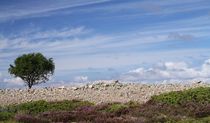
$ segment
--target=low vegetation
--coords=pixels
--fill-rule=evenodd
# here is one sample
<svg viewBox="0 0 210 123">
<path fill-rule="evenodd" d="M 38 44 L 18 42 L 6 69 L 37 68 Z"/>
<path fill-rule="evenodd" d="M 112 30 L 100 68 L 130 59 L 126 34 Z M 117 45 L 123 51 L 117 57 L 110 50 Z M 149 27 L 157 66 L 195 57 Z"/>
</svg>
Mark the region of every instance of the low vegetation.
<svg viewBox="0 0 210 123">
<path fill-rule="evenodd" d="M 175 92 L 171 92 L 163 94 L 157 96 L 153 96 L 152 99 L 153 100 L 157 102 L 159 102 L 169 104 L 173 104 L 177 105 L 182 104 L 187 102 L 202 103 L 210 103 L 210 88 L 208 87 L 198 87 L 200 88 L 196 88 L 183 91 Z"/>
<path fill-rule="evenodd" d="M 86 101 L 79 101 L 75 100 L 69 101 L 65 100 L 65 101 L 54 102 L 38 101 L 25 103 L 17 105 L 12 105 L 0 108 L 0 121 L 7 123 L 11 122 L 32 123 L 39 123 L 62 122 L 67 122 L 90 123 L 152 123 L 206 123 L 210 122 L 210 87 L 198 87 L 200 88 L 191 89 L 183 91 L 173 92 L 163 94 L 154 96 L 147 102 L 143 104 L 139 104 L 135 102 L 129 102 L 124 104 L 120 103 L 112 103 L 96 105 Z"/>
</svg>

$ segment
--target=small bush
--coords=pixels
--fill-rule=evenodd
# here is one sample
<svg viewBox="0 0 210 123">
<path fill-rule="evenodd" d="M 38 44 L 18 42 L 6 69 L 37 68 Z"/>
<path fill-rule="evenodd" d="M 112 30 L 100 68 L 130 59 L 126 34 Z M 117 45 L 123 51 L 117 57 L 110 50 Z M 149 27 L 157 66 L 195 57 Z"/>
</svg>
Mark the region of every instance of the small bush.
<svg viewBox="0 0 210 123">
<path fill-rule="evenodd" d="M 26 123 L 50 123 L 48 120 L 37 118 L 33 116 L 29 115 L 25 115 L 27 114 L 23 115 L 17 115 L 16 114 L 15 119 L 17 122 Z"/>
<path fill-rule="evenodd" d="M 71 114 L 73 113 L 66 111 L 48 111 L 50 112 L 45 112 L 38 115 L 39 118 L 42 119 L 47 119 L 48 121 L 55 122 L 65 122 L 72 121 L 74 117 L 72 116 L 75 116 Z"/>
</svg>

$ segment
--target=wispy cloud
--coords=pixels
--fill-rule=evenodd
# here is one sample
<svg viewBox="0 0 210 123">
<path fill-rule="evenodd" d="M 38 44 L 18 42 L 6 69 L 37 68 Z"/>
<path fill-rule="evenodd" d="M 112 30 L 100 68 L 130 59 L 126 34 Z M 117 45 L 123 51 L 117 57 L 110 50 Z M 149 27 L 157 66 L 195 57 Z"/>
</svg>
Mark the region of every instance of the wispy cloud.
<svg viewBox="0 0 210 123">
<path fill-rule="evenodd" d="M 175 30 L 171 29 L 160 31 L 158 29 L 150 31 L 150 30 L 146 31 L 140 30 L 133 32 L 126 33 L 122 33 L 117 35 L 113 34 L 114 35 L 95 34 L 94 30 L 86 28 L 83 26 L 72 28 L 66 28 L 58 30 L 52 30 L 42 31 L 38 30 L 34 31 L 30 31 L 29 33 L 21 33 L 14 36 L 8 37 L 2 37 L 0 40 L 1 45 L 0 50 L 1 54 L 0 58 L 8 58 L 17 56 L 20 54 L 30 52 L 42 52 L 51 56 L 58 57 L 62 57 L 66 58 L 65 56 L 73 57 L 81 59 L 80 56 L 84 57 L 84 55 L 97 57 L 97 55 L 115 55 L 115 56 L 125 53 L 123 54 L 137 53 L 142 51 L 146 52 L 154 49 L 155 44 L 157 46 L 161 43 L 167 43 L 169 42 L 173 44 L 175 41 L 170 39 L 177 39 L 186 40 L 193 39 L 198 37 L 202 38 L 208 35 L 208 32 L 200 32 L 200 29 L 205 30 L 209 29 L 205 27 L 186 28 L 178 29 L 174 29 L 178 32 L 183 32 L 184 29 L 189 30 L 194 30 L 193 33 L 191 32 L 185 35 L 186 31 L 183 34 L 179 33 L 174 33 L 177 35 L 170 36 L 171 32 Z M 137 50 L 129 50 L 132 48 Z M 166 49 L 167 53 L 169 51 Z M 79 61 L 74 61 L 77 63 Z M 4 51 L 7 50 L 7 52 Z"/>
<path fill-rule="evenodd" d="M 52 38 L 52 39 L 57 38 L 66 38 L 80 36 L 83 34 L 84 34 L 88 33 L 88 29 L 87 31 L 84 26 L 80 26 L 82 27 L 70 28 L 66 28 L 59 30 L 55 30 L 45 31 L 37 33 L 30 35 L 33 36 L 29 38 L 31 38 L 34 39 L 32 38 L 36 39 L 49 38 L 47 39 Z M 30 36 L 29 34 L 28 36 Z"/>
<path fill-rule="evenodd" d="M 38 0 L 36 1 L 32 1 L 20 2 L 15 6 L 8 5 L 0 6 L 1 8 L 0 16 L 0 20 L 3 21 L 7 20 L 12 19 L 24 18 L 38 16 L 38 17 L 45 16 L 49 16 L 45 14 L 48 12 L 49 12 L 55 11 L 68 8 L 80 7 L 82 6 L 94 4 L 101 3 L 108 1 L 110 0 L 102 0 L 98 1 L 94 0 L 85 0 L 69 1 L 63 0 L 65 1 L 50 1 L 48 0 L 44 1 Z M 29 7 L 28 4 L 32 5 L 34 5 Z M 51 13 L 47 13 L 49 14 Z"/>
<path fill-rule="evenodd" d="M 113 4 L 104 4 L 107 3 L 112 3 L 112 1 L 110 0 L 102 0 L 98 1 L 94 0 L 85 0 L 69 1 L 63 0 L 65 1 L 48 1 L 50 0 L 43 1 L 37 0 L 39 1 L 33 2 L 28 1 L 25 3 L 21 3 L 21 2 L 15 6 L 5 5 L 0 6 L 2 11 L 0 13 L 0 19 L 1 21 L 25 18 L 32 17 L 37 17 L 50 16 L 63 14 L 82 13 L 96 13 L 100 12 L 100 15 L 106 15 L 112 13 L 126 12 L 121 16 L 134 16 L 138 17 L 145 15 L 154 15 L 159 14 L 163 15 L 170 14 L 174 14 L 182 12 L 189 12 L 193 11 L 206 10 L 210 9 L 207 3 L 209 3 L 208 2 L 197 0 L 180 2 L 178 1 L 143 1 L 121 2 L 113 2 Z M 84 6 L 89 6 L 94 4 L 103 4 L 100 6 L 93 6 L 88 8 L 81 8 Z M 117 17 L 121 17 L 117 15 L 111 16 L 112 15 L 108 16 L 100 16 L 104 18 L 109 17 L 113 18 Z M 28 4 L 33 5 L 32 7 L 28 7 Z M 182 4 L 181 6 L 179 5 Z M 106 12 L 107 14 L 104 13 Z"/>
<path fill-rule="evenodd" d="M 58 30 L 37 31 L 34 32 L 34 31 L 27 33 L 23 32 L 25 33 L 16 34 L 9 37 L 4 37 L 3 35 L 0 39 L 0 50 L 3 49 L 8 49 L 8 48 L 12 49 L 22 48 L 20 49 L 28 48 L 26 49 L 41 48 L 45 43 L 45 45 L 52 46 L 57 44 L 56 40 L 60 40 L 68 38 L 72 38 L 72 39 L 86 34 L 90 32 L 90 30 L 86 30 L 85 27 L 81 26 L 82 27 L 70 28 L 65 28 Z"/>
<path fill-rule="evenodd" d="M 100 15 L 103 15 L 96 18 L 97 19 L 106 19 L 121 18 L 123 19 L 140 18 L 152 16 L 163 16 L 180 14 L 185 13 L 189 13 L 197 11 L 204 11 L 203 14 L 203 15 L 207 16 L 206 15 L 205 11 L 208 11 L 210 8 L 207 1 L 195 0 L 190 0 L 188 1 L 181 1 L 183 2 L 177 1 L 169 1 L 171 2 L 165 1 L 140 1 L 124 2 L 112 4 L 104 5 L 99 7 L 97 6 L 92 7 L 89 9 L 79 9 L 75 11 L 78 11 L 87 13 L 91 13 L 100 12 L 99 16 Z M 108 16 L 103 16 L 105 15 L 110 15 Z M 118 15 L 115 14 L 118 13 Z"/>
</svg>

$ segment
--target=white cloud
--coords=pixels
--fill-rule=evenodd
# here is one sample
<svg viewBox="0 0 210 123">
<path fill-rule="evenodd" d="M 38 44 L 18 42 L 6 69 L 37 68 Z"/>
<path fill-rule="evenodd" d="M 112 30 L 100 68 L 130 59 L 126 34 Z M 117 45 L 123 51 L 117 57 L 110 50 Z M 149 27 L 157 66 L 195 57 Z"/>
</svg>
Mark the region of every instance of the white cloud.
<svg viewBox="0 0 210 123">
<path fill-rule="evenodd" d="M 173 80 L 195 80 L 193 79 L 208 80 L 206 79 L 210 78 L 210 59 L 209 59 L 205 61 L 204 62 L 199 68 L 191 67 L 190 66 L 190 65 L 184 62 L 169 62 L 159 63 L 152 67 L 148 68 L 139 68 L 132 70 L 125 74 L 121 76 L 121 79 L 125 80 L 138 81 L 154 81 Z"/>
<path fill-rule="evenodd" d="M 23 33 L 18 34 L 14 35 L 11 37 L 7 37 L 1 36 L 0 39 L 0 49 L 14 49 L 21 48 L 21 50 L 28 49 L 46 49 L 46 45 L 50 50 L 50 47 L 54 48 L 54 46 L 56 47 L 61 44 L 61 45 L 66 46 L 66 42 L 68 46 L 69 44 L 73 45 L 76 41 L 76 43 L 81 43 L 76 40 L 77 37 L 82 36 L 91 32 L 91 30 L 89 29 L 87 29 L 83 26 L 78 26 L 80 27 L 70 28 L 65 28 L 56 30 L 38 31 L 31 31 L 28 33 L 23 32 Z M 58 40 L 58 42 L 56 38 L 60 39 Z M 72 38 L 73 39 L 70 39 L 68 38 Z M 66 40 L 63 40 L 64 39 Z M 37 41 L 34 41 L 35 40 Z"/>
<path fill-rule="evenodd" d="M 30 39 L 34 39 L 49 38 L 64 38 L 76 36 L 88 33 L 89 31 L 90 30 L 86 30 L 84 26 L 79 26 L 81 27 L 71 28 L 66 28 L 59 30 L 51 30 L 39 32 L 31 35 L 33 37 L 30 37 Z"/>
<path fill-rule="evenodd" d="M 23 85 L 24 83 L 22 79 L 18 77 L 14 78 L 9 78 L 11 79 L 5 78 L 3 81 L 3 82 L 17 85 Z"/>
<path fill-rule="evenodd" d="M 88 76 L 76 76 L 74 79 L 74 81 L 79 82 L 84 82 L 88 81 Z"/>
<path fill-rule="evenodd" d="M 207 60 L 206 60 L 202 66 L 202 77 L 209 77 L 210 71 L 210 59 L 209 59 Z"/>
</svg>

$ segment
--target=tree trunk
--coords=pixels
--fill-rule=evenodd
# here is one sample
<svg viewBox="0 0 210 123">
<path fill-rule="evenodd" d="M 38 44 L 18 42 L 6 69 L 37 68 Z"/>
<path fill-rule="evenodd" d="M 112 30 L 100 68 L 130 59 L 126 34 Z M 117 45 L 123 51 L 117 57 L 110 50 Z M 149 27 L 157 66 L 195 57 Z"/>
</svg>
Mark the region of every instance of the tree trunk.
<svg viewBox="0 0 210 123">
<path fill-rule="evenodd" d="M 30 90 L 32 87 L 31 85 L 28 86 Z"/>
<path fill-rule="evenodd" d="M 30 80 L 28 83 L 28 88 L 31 89 L 32 87 L 32 82 Z"/>
</svg>

